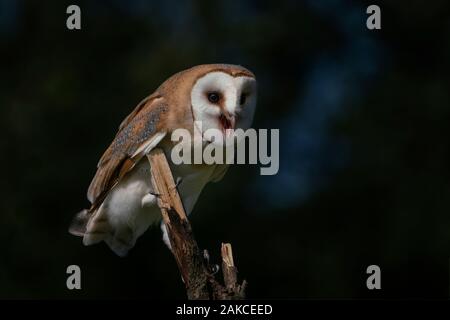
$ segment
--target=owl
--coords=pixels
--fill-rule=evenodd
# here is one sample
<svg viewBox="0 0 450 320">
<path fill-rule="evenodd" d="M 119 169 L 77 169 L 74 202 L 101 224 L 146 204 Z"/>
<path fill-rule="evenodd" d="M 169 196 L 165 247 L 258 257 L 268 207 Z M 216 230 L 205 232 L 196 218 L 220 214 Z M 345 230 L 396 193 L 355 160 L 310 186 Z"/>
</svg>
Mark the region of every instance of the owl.
<svg viewBox="0 0 450 320">
<path fill-rule="evenodd" d="M 179 181 L 178 190 L 187 214 L 190 214 L 202 190 L 207 183 L 221 180 L 228 168 L 228 164 L 202 164 L 188 163 L 174 164 L 170 155 L 176 144 L 170 137 L 176 129 L 185 129 L 194 135 L 199 126 L 202 134 L 211 129 L 227 132 L 231 129 L 247 129 L 251 126 L 256 105 L 256 79 L 252 72 L 242 66 L 222 64 L 208 64 L 197 66 L 180 72 L 170 77 L 153 93 L 140 102 L 132 112 L 121 123 L 115 137 L 98 162 L 96 173 L 88 189 L 87 196 L 91 204 L 90 208 L 81 211 L 74 218 L 69 229 L 70 234 L 83 237 L 83 244 L 88 246 L 104 241 L 118 256 L 126 256 L 137 240 L 148 228 L 161 222 L 161 214 L 151 182 L 150 165 L 146 156 L 154 147 L 161 148 L 166 155 L 174 178 Z M 170 248 L 170 244 L 165 226 L 161 223 L 164 241 Z M 202 144 L 213 143 L 207 139 L 203 139 Z"/>
</svg>

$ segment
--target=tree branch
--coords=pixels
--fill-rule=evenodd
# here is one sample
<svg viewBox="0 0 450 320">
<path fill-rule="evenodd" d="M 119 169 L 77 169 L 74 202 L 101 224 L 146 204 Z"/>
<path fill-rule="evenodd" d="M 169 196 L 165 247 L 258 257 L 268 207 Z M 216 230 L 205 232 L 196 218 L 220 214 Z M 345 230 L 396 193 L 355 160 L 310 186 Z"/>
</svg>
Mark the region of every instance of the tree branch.
<svg viewBox="0 0 450 320">
<path fill-rule="evenodd" d="M 206 251 L 202 254 L 194 238 L 191 226 L 188 220 L 168 163 L 164 153 L 161 149 L 157 148 L 152 150 L 147 157 L 150 163 L 153 189 L 158 196 L 158 202 L 171 244 L 173 254 L 186 287 L 187 295 L 188 299 L 215 299 L 219 300 L 240 299 L 245 298 L 246 280 L 240 285 L 237 284 L 237 270 L 234 264 L 231 246 L 230 244 L 222 244 L 221 255 L 222 253 L 222 269 L 225 286 L 221 285 L 215 278 L 213 274 L 214 267 L 209 264 L 209 256 Z"/>
</svg>

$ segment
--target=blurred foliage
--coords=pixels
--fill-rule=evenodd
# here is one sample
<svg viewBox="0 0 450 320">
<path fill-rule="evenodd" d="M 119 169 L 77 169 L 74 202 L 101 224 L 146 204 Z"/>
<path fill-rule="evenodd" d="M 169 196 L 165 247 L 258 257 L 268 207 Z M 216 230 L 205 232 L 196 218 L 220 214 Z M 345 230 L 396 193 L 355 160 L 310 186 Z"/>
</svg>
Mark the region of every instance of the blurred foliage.
<svg viewBox="0 0 450 320">
<path fill-rule="evenodd" d="M 245 65 L 258 76 L 260 91 L 255 128 L 280 128 L 282 146 L 279 178 L 260 176 L 257 166 L 234 166 L 222 182 L 207 186 L 190 218 L 199 244 L 210 251 L 213 259 L 218 259 L 220 242 L 232 242 L 239 273 L 249 281 L 249 298 L 345 298 L 448 297 L 449 288 L 450 226 L 450 158 L 448 138 L 450 134 L 450 33 L 449 4 L 445 1 L 379 2 L 382 9 L 382 31 L 368 31 L 365 26 L 365 1 L 323 1 L 322 8 L 316 1 L 194 1 L 181 4 L 176 1 L 76 1 L 82 11 L 82 31 L 68 31 L 65 26 L 69 1 L 1 1 L 0 6 L 0 108 L 2 177 L 0 187 L 3 200 L 0 205 L 0 298 L 133 298 L 185 298 L 184 288 L 172 257 L 160 239 L 159 227 L 148 231 L 124 260 L 115 256 L 104 244 L 83 248 L 81 240 L 66 233 L 72 215 L 89 204 L 84 196 L 99 157 L 116 132 L 117 126 L 135 105 L 171 74 L 197 64 L 221 62 Z M 369 292 L 365 286 L 367 265 L 378 264 L 382 271 L 382 292 Z M 66 266 L 76 264 L 82 268 L 82 291 L 66 290 Z M 328 79 L 335 74 L 342 75 L 327 86 L 317 79 Z M 308 95 L 312 83 L 315 95 Z"/>
</svg>

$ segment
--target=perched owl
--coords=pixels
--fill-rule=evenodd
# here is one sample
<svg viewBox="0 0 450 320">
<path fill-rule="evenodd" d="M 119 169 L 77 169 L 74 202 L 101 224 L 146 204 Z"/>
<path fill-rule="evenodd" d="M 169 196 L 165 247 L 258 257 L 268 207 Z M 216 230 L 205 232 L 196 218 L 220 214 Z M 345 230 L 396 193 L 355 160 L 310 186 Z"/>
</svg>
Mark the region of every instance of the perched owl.
<svg viewBox="0 0 450 320">
<path fill-rule="evenodd" d="M 139 103 L 135 109 L 123 120 L 114 139 L 99 161 L 96 173 L 88 189 L 87 196 L 92 206 L 76 215 L 69 229 L 70 233 L 83 237 L 84 245 L 90 245 L 104 241 L 118 256 L 125 256 L 134 245 L 137 239 L 152 225 L 161 221 L 161 215 L 151 181 L 150 165 L 145 155 L 156 147 L 163 149 L 169 162 L 174 178 L 181 180 L 178 189 L 187 214 L 191 212 L 204 186 L 210 181 L 217 181 L 224 177 L 228 164 L 174 164 L 171 160 L 171 151 L 176 143 L 170 138 L 175 129 L 183 128 L 194 134 L 196 124 L 200 122 L 202 133 L 211 128 L 224 132 L 228 129 L 247 129 L 251 125 L 256 104 L 256 82 L 254 74 L 241 66 L 220 64 L 200 65 L 178 73 L 169 78 L 152 94 Z M 161 223 L 165 243 L 170 247 L 166 229 Z"/>
</svg>

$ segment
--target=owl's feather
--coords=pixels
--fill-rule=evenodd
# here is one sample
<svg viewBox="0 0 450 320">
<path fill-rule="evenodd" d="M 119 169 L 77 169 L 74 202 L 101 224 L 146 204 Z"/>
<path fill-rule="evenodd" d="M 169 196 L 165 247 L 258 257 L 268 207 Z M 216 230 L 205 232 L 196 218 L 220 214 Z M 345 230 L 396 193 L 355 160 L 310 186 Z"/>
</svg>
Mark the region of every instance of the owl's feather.
<svg viewBox="0 0 450 320">
<path fill-rule="evenodd" d="M 78 236 L 84 236 L 88 232 L 95 232 L 98 226 L 91 221 L 96 212 L 101 206 L 111 189 L 113 189 L 126 174 L 132 170 L 141 159 L 145 152 L 149 152 L 153 148 L 162 140 L 165 135 L 163 129 L 168 106 L 164 104 L 164 100 L 157 97 L 150 97 L 141 102 L 131 114 L 123 121 L 115 138 L 98 163 L 98 169 L 88 189 L 88 198 L 92 204 L 90 209 L 82 211 L 76 215 L 71 224 L 69 232 Z M 91 227 L 91 230 L 87 230 L 88 223 Z"/>
<path fill-rule="evenodd" d="M 140 104 L 121 125 L 115 138 L 100 160 L 96 174 L 91 183 L 88 190 L 88 198 L 94 207 L 98 207 L 99 203 L 113 186 L 128 172 L 130 171 L 143 155 L 141 152 L 136 153 L 143 145 L 151 143 L 153 137 L 158 133 L 164 132 L 164 117 L 167 115 L 168 107 L 161 98 L 151 98 Z"/>
</svg>

